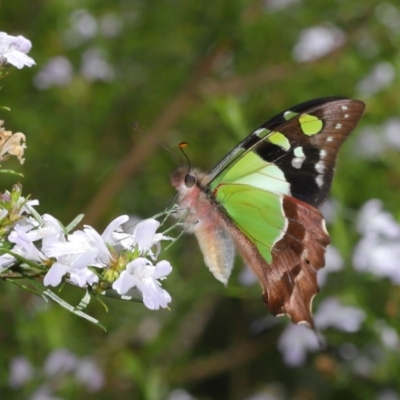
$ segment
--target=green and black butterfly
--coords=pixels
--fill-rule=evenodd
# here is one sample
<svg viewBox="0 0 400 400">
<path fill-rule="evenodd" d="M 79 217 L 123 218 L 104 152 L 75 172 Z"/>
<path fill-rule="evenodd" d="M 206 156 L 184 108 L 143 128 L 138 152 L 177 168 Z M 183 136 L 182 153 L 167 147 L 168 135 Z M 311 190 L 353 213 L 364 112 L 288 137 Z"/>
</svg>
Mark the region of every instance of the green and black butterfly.
<svg viewBox="0 0 400 400">
<path fill-rule="evenodd" d="M 263 297 L 271 312 L 276 316 L 287 315 L 296 323 L 304 323 L 314 328 L 311 307 L 313 298 L 318 291 L 317 271 L 325 265 L 325 252 L 330 240 L 323 217 L 318 209 L 328 196 L 333 176 L 336 157 L 340 146 L 355 127 L 362 116 L 365 106 L 361 101 L 343 98 L 322 98 L 305 102 L 282 112 L 259 127 L 240 143 L 207 174 L 188 167 L 180 167 L 171 174 L 172 185 L 178 190 L 179 204 L 188 231 L 196 235 L 204 256 L 205 263 L 217 279 L 226 284 L 233 266 L 235 247 L 257 276 L 263 289 Z"/>
</svg>

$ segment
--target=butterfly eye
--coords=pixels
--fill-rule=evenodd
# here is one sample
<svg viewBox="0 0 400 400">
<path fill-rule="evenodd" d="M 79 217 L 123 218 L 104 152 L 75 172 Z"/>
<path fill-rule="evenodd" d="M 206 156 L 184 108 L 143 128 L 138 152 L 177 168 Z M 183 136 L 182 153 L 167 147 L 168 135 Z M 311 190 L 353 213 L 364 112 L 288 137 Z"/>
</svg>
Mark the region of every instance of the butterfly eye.
<svg viewBox="0 0 400 400">
<path fill-rule="evenodd" d="M 194 186 L 196 183 L 196 178 L 193 174 L 187 173 L 184 179 L 185 186 L 189 188 Z"/>
</svg>

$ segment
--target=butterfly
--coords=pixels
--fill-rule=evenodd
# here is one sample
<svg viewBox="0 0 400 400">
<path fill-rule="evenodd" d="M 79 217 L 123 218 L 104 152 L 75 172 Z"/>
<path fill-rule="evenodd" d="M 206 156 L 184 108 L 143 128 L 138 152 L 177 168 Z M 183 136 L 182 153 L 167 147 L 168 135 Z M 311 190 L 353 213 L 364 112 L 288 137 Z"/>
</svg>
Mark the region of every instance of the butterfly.
<svg viewBox="0 0 400 400">
<path fill-rule="evenodd" d="M 366 105 L 359 100 L 331 97 L 311 100 L 295 106 L 277 115 L 260 126 L 233 149 L 207 174 L 189 166 L 178 167 L 171 174 L 172 185 L 177 189 L 180 215 L 188 232 L 195 234 L 204 257 L 204 262 L 217 279 L 226 285 L 234 264 L 235 247 L 259 279 L 263 292 L 263 299 L 274 316 L 288 315 L 294 323 L 304 323 L 315 330 L 312 314 L 312 300 L 319 290 L 317 282 L 317 271 L 325 266 L 325 253 L 330 241 L 323 216 L 318 209 L 327 198 L 332 182 L 337 154 L 341 145 L 356 126 L 364 111 Z"/>
</svg>

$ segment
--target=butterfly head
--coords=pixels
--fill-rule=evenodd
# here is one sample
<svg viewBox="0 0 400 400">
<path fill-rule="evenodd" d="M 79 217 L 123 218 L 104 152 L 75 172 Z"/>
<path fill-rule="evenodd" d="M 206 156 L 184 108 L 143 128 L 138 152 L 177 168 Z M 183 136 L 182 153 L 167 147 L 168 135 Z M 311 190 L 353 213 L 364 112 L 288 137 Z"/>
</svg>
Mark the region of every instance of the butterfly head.
<svg viewBox="0 0 400 400">
<path fill-rule="evenodd" d="M 172 185 L 176 188 L 178 192 L 183 193 L 189 192 L 204 187 L 206 183 L 207 179 L 205 174 L 197 169 L 189 168 L 186 166 L 181 166 L 172 171 L 171 176 L 171 181 Z"/>
</svg>

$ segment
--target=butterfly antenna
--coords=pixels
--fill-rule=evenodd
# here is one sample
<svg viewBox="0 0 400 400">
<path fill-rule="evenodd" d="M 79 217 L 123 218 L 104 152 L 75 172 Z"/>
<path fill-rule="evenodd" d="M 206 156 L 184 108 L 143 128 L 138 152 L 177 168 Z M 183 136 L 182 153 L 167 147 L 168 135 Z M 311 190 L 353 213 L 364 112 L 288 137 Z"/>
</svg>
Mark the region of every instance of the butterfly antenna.
<svg viewBox="0 0 400 400">
<path fill-rule="evenodd" d="M 139 123 L 137 121 L 133 123 L 133 129 L 148 138 L 156 144 L 158 145 L 169 153 L 175 160 L 178 159 L 181 164 L 182 162 L 182 160 L 177 157 L 175 153 L 174 153 L 167 147 L 160 142 L 154 137 L 141 130 L 139 127 Z"/>
<path fill-rule="evenodd" d="M 190 172 L 191 168 L 191 163 L 189 158 L 184 150 L 187 146 L 188 148 L 188 143 L 186 142 L 181 142 L 178 146 L 181 151 L 186 159 L 188 164 L 188 169 Z"/>
</svg>

